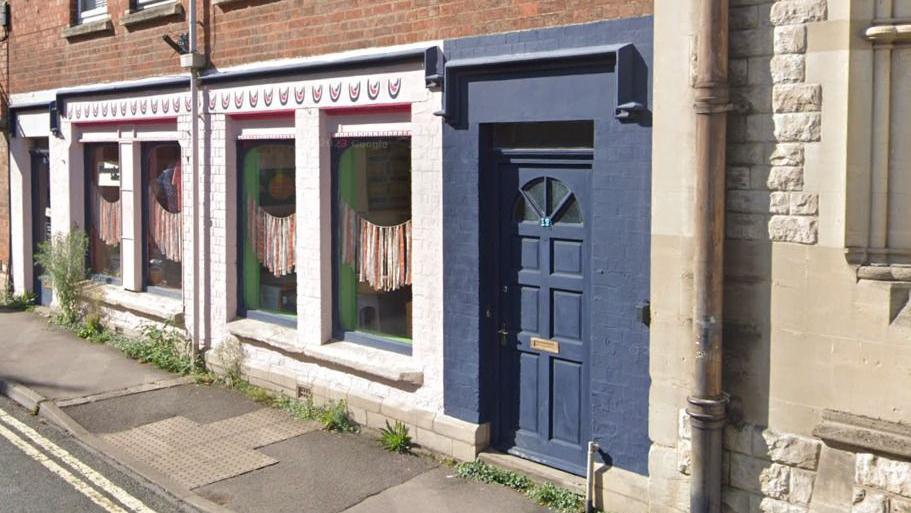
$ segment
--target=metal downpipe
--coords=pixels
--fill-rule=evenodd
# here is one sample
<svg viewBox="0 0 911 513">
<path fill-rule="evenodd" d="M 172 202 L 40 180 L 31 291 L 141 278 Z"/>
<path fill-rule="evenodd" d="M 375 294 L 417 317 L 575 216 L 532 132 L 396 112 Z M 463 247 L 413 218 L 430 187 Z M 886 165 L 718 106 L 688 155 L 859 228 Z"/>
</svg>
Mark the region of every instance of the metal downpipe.
<svg viewBox="0 0 911 513">
<path fill-rule="evenodd" d="M 722 334 L 724 219 L 727 113 L 729 109 L 728 70 L 728 0 L 701 0 L 696 2 L 698 11 L 695 100 L 696 126 L 696 172 L 694 222 L 694 285 L 695 299 L 693 323 L 694 347 L 694 377 L 687 410 L 692 428 L 691 513 L 720 513 L 722 484 L 722 438 L 726 415 L 727 398 L 722 389 Z"/>
<path fill-rule="evenodd" d="M 191 79 L 190 84 L 191 114 L 190 140 L 191 150 L 192 202 L 193 215 L 191 232 L 193 261 L 192 294 L 193 314 L 192 341 L 192 357 L 195 362 L 200 350 L 200 289 L 202 266 L 200 255 L 200 244 L 199 237 L 202 218 L 200 211 L 199 191 L 200 187 L 199 166 L 199 138 L 198 71 L 195 66 L 190 68 Z M 190 55 L 195 55 L 197 50 L 197 36 L 196 31 L 197 9 L 195 0 L 188 0 L 188 29 L 189 51 Z"/>
</svg>

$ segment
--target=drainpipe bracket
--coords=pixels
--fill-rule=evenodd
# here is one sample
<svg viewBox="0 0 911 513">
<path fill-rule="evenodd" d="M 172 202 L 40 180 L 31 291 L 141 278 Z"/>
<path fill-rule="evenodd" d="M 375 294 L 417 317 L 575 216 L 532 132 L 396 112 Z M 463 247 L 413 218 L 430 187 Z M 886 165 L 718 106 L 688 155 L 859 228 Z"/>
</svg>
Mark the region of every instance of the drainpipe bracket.
<svg viewBox="0 0 911 513">
<path fill-rule="evenodd" d="M 727 418 L 727 406 L 730 401 L 730 395 L 724 392 L 721 397 L 711 398 L 697 397 L 691 396 L 687 398 L 689 406 L 686 410 L 687 415 L 690 417 L 692 426 L 696 428 L 713 430 L 722 428 L 726 422 Z"/>
<path fill-rule="evenodd" d="M 204 68 L 206 59 L 203 55 L 197 52 L 190 52 L 192 53 L 180 54 L 180 64 L 182 68 L 189 70 L 200 70 Z"/>
</svg>

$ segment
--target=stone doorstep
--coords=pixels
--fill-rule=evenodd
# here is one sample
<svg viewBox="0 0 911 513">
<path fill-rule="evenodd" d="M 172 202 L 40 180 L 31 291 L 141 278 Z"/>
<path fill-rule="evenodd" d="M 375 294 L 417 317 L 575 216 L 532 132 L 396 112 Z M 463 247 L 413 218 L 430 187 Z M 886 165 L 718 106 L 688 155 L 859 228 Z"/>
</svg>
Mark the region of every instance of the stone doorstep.
<svg viewBox="0 0 911 513">
<path fill-rule="evenodd" d="M 526 459 L 492 450 L 488 450 L 478 454 L 478 459 L 485 463 L 524 475 L 534 481 L 548 483 L 571 490 L 584 495 L 586 490 L 586 482 L 585 478 L 549 467 Z"/>
</svg>

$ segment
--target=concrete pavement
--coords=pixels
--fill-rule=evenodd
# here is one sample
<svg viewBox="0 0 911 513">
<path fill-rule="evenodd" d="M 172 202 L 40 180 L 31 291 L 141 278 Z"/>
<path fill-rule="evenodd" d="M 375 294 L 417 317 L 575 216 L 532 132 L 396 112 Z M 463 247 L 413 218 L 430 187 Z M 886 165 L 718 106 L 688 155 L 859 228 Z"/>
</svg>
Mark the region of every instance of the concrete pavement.
<svg viewBox="0 0 911 513">
<path fill-rule="evenodd" d="M 127 359 L 115 348 L 99 344 L 91 344 L 78 340 L 73 334 L 49 324 L 46 320 L 35 314 L 26 312 L 0 312 L 0 379 L 16 382 L 26 386 L 48 399 L 63 400 L 93 395 L 161 381 L 172 380 L 175 376 L 150 366 Z M 81 344 L 77 351 L 74 347 L 74 341 Z"/>
<path fill-rule="evenodd" d="M 121 513 L 115 508 L 129 508 L 93 481 L 110 483 L 109 490 L 118 489 L 124 493 L 116 492 L 121 498 L 131 497 L 146 507 L 151 513 L 177 513 L 185 510 L 168 500 L 151 486 L 120 470 L 58 429 L 29 414 L 19 405 L 4 397 L 0 398 L 0 511 L 20 513 L 44 513 L 52 511 L 75 513 Z M 44 446 L 40 445 L 7 419 L 6 415 L 25 425 L 42 437 Z M 67 453 L 73 466 L 51 453 L 47 448 L 53 446 Z M 57 473 L 48 468 L 48 463 L 55 469 Z M 90 489 L 92 494 L 82 493 Z M 90 495 L 99 500 L 95 502 Z"/>
<path fill-rule="evenodd" d="M 171 495 L 205 512 L 272 513 L 395 513 L 409 511 L 498 513 L 502 512 L 539 513 L 547 512 L 521 495 L 505 488 L 464 481 L 452 476 L 452 470 L 425 456 L 406 456 L 388 453 L 379 447 L 374 434 L 337 434 L 320 431 L 318 426 L 283 417 L 281 412 L 267 409 L 236 392 L 219 387 L 176 381 L 174 376 L 128 359 L 113 348 L 90 344 L 65 331 L 50 327 L 45 319 L 29 313 L 0 313 L 0 333 L 11 334 L 0 338 L 0 381 L 23 383 L 40 413 L 65 426 L 79 439 L 160 486 Z M 11 489 L 30 497 L 19 485 L 10 485 Z M 26 474 L 9 478 L 18 483 Z"/>
</svg>

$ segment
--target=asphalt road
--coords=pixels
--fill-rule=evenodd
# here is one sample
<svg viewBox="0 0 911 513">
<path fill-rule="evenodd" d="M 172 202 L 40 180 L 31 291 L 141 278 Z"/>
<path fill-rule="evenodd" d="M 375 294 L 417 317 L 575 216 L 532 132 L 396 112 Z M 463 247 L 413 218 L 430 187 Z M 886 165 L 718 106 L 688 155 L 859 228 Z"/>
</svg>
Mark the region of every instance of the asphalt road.
<svg viewBox="0 0 911 513">
<path fill-rule="evenodd" d="M 174 513 L 195 511 L 185 507 L 178 507 L 146 483 L 116 468 L 62 431 L 31 415 L 17 404 L 0 395 L 0 512 L 5 513 Z"/>
</svg>

